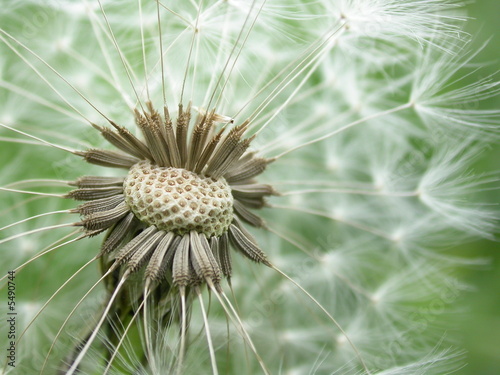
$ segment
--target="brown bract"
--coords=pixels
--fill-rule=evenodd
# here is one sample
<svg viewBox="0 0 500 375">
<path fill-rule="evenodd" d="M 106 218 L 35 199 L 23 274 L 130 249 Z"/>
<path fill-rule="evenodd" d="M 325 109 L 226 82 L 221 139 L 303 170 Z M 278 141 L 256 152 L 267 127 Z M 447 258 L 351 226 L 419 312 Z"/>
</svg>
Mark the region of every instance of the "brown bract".
<svg viewBox="0 0 500 375">
<path fill-rule="evenodd" d="M 249 122 L 230 128 L 228 123 L 216 131 L 215 112 L 200 114 L 189 132 L 191 106 L 184 110 L 181 104 L 175 127 L 165 106 L 163 117 L 147 102 L 148 111 L 135 111 L 136 123 L 142 133 L 144 140 L 138 138 L 125 128 L 110 121 L 114 129 L 95 125 L 105 139 L 120 151 L 94 149 L 75 152 L 88 162 L 106 167 L 127 169 L 130 173 L 122 178 L 116 177 L 84 176 L 71 183 L 76 189 L 68 193 L 67 197 L 86 202 L 74 209 L 82 218 L 78 224 L 89 236 L 107 231 L 100 254 L 128 274 L 144 269 L 145 284 L 168 282 L 180 288 L 194 286 L 207 282 L 218 285 L 222 277 L 231 277 L 231 247 L 254 261 L 269 265 L 266 256 L 250 233 L 243 227 L 243 222 L 256 227 L 264 227 L 264 221 L 252 211 L 266 206 L 265 198 L 276 193 L 272 186 L 257 183 L 254 178 L 263 172 L 272 160 L 259 157 L 247 150 L 254 137 L 245 137 Z M 178 180 L 183 176 L 192 183 Z M 196 214 L 190 215 L 190 206 Z"/>
</svg>

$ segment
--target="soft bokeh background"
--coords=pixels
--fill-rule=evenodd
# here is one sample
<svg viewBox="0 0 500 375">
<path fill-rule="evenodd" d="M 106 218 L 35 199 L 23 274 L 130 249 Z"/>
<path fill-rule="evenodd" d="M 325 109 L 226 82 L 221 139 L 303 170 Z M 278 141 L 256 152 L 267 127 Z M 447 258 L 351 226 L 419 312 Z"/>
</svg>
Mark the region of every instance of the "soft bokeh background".
<svg viewBox="0 0 500 375">
<path fill-rule="evenodd" d="M 473 258 L 483 257 L 489 261 L 487 265 L 474 268 L 466 268 L 460 271 L 464 274 L 462 279 L 471 286 L 471 290 L 461 295 L 459 303 L 462 313 L 456 315 L 453 326 L 458 328 L 449 334 L 457 338 L 457 346 L 462 347 L 467 351 L 465 363 L 468 363 L 456 374 L 463 375 L 498 375 L 500 371 L 500 247 L 498 242 L 484 240 L 462 245 L 459 249 L 452 249 L 451 253 Z M 467 31 L 474 36 L 473 43 L 476 49 L 482 46 L 485 40 L 491 38 L 488 44 L 477 57 L 476 62 L 483 62 L 489 64 L 469 77 L 467 81 L 473 81 L 498 71 L 500 66 L 500 0 L 478 0 L 467 5 L 468 15 L 472 18 L 467 26 Z M 478 172 L 499 169 L 500 150 L 498 146 L 485 151 L 480 157 L 476 166 Z M 484 191 L 485 200 L 500 202 L 500 195 L 498 190 Z M 496 97 L 488 102 L 488 108 L 500 109 L 500 98 Z M 0 159 L 9 160 L 3 154 L 8 155 L 8 150 L 0 150 Z M 495 78 L 500 80 L 500 73 Z"/>
<path fill-rule="evenodd" d="M 500 373 L 500 246 L 498 242 L 486 241 L 480 241 L 464 245 L 459 249 L 462 255 L 472 257 L 483 257 L 489 260 L 488 266 L 464 270 L 464 281 L 468 282 L 473 289 L 461 297 L 460 304 L 466 310 L 462 317 L 457 317 L 458 337 L 468 354 L 466 359 L 467 365 L 457 373 L 461 375 L 496 375 Z M 478 56 L 478 61 L 485 62 L 489 65 L 477 72 L 470 80 L 477 79 L 499 71 L 500 59 L 500 0 L 478 0 L 467 6 L 468 14 L 472 19 L 468 22 L 467 31 L 474 35 L 474 47 L 479 48 L 487 38 L 491 38 L 488 44 Z M 483 154 L 476 166 L 477 171 L 499 170 L 500 149 L 498 145 Z M 500 194 L 498 190 L 484 192 L 489 201 L 494 201 L 500 204 Z M 500 98 L 496 97 L 488 102 L 490 108 L 500 109 Z M 496 80 L 500 79 L 497 73 Z"/>
</svg>

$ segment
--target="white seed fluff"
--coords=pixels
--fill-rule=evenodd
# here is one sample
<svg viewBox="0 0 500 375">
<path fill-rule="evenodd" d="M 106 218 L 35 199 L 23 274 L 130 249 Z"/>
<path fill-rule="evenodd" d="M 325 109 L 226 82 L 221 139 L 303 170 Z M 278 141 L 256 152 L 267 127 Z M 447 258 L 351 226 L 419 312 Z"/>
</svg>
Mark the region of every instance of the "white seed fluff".
<svg viewBox="0 0 500 375">
<path fill-rule="evenodd" d="M 233 219 L 233 199 L 229 185 L 223 177 L 216 179 L 200 176 L 186 169 L 167 167 L 160 167 L 148 161 L 141 161 L 130 168 L 129 172 L 124 182 L 124 192 L 125 200 L 138 219 L 147 224 L 156 226 L 160 230 L 171 231 L 179 235 L 185 234 L 192 230 L 205 234 L 207 237 L 218 236 L 226 232 Z"/>
</svg>

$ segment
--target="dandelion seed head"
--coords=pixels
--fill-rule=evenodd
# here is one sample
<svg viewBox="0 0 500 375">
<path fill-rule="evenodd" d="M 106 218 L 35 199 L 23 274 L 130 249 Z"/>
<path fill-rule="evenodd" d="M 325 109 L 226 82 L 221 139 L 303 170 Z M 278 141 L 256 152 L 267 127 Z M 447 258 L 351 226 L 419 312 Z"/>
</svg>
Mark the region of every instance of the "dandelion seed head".
<svg viewBox="0 0 500 375">
<path fill-rule="evenodd" d="M 16 17 L 2 16 L 2 28 L 33 50 L 83 95 L 79 94 L 25 48 L 2 32 L 1 93 L 5 109 L 0 112 L 1 121 L 40 139 L 29 139 L 38 147 L 46 139 L 73 150 L 67 157 L 30 151 L 16 157 L 16 162 L 30 157 L 47 163 L 73 190 L 52 189 L 58 195 L 78 200 L 79 204 L 63 201 L 72 216 L 71 230 L 76 230 L 78 251 L 56 249 L 46 266 L 75 276 L 63 289 L 68 303 L 57 322 L 62 322 L 79 297 L 72 286 L 77 283 L 87 292 L 94 281 L 103 298 L 85 300 L 71 319 L 76 327 L 70 341 L 58 337 L 66 354 L 50 354 L 46 374 L 61 362 L 83 373 L 102 373 L 109 364 L 109 374 L 218 373 L 239 373 L 244 362 L 248 373 L 366 374 L 358 358 L 363 359 L 374 374 L 427 374 L 437 362 L 451 360 L 447 353 L 427 353 L 443 330 L 414 331 L 408 316 L 417 305 L 425 305 L 440 293 L 448 268 L 457 265 L 440 251 L 472 234 L 484 236 L 494 230 L 491 210 L 463 197 L 489 185 L 495 177 L 473 179 L 464 172 L 472 160 L 465 151 L 472 143 L 453 142 L 456 127 L 479 129 L 470 141 L 485 140 L 481 133 L 499 123 L 494 111 L 482 112 L 464 102 L 485 99 L 499 90 L 492 80 L 464 86 L 456 77 L 467 64 L 461 62 L 461 20 L 454 1 L 430 0 L 208 1 L 199 2 L 31 1 L 10 3 Z M 15 266 L 36 255 L 49 236 L 39 236 L 21 257 L 17 241 L 7 260 Z M 30 37 L 23 33 L 23 19 L 33 11 L 51 20 Z M 8 162 L 1 177 L 24 178 L 38 168 L 24 170 Z M 311 296 L 304 296 L 290 279 L 280 278 L 273 266 L 286 270 Z M 65 281 L 53 271 L 42 275 L 58 287 Z M 198 186 L 175 180 L 186 172 Z M 50 335 L 27 331 L 46 345 Z M 50 231 L 55 242 L 67 228 Z M 38 75 L 16 54 L 16 50 L 39 71 Z M 93 322 L 80 332 L 82 315 Z M 26 299 L 34 303 L 31 314 L 42 306 L 35 297 Z M 84 260 L 92 272 L 76 271 Z M 164 102 L 180 104 L 179 109 L 163 108 Z M 34 213 L 12 210 L 13 215 L 25 217 Z M 401 352 L 391 353 L 391 347 L 403 343 Z M 249 266 L 244 259 L 269 266 Z M 224 198 L 208 196 L 222 190 Z M 40 315 L 53 315 L 54 306 Z M 34 207 L 47 211 L 45 202 Z M 28 357 L 26 368 L 37 361 Z"/>
<path fill-rule="evenodd" d="M 143 161 L 131 167 L 124 181 L 124 189 L 125 201 L 140 220 L 161 230 L 172 231 L 179 235 L 183 235 L 193 229 L 209 237 L 218 236 L 227 231 L 233 219 L 233 198 L 231 194 L 231 189 L 223 177 L 216 180 L 211 178 L 204 178 L 186 170 L 177 168 L 162 168 Z"/>
</svg>

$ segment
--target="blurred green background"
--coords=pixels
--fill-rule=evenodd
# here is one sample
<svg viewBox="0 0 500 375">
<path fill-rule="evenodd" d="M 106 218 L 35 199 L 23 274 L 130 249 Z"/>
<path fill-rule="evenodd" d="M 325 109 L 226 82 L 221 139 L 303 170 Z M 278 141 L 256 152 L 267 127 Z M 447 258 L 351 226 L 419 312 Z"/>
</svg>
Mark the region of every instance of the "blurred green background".
<svg viewBox="0 0 500 375">
<path fill-rule="evenodd" d="M 500 246 L 498 242 L 484 240 L 465 244 L 450 253 L 457 254 L 474 259 L 478 257 L 488 259 L 489 263 L 485 266 L 462 269 L 462 279 L 473 288 L 468 292 L 463 293 L 459 299 L 458 304 L 463 313 L 456 315 L 452 326 L 457 328 L 449 334 L 457 338 L 457 346 L 464 348 L 467 352 L 464 367 L 456 373 L 462 375 L 500 375 Z M 471 82 L 496 73 L 495 78 L 500 80 L 500 47 L 500 0 L 477 0 L 466 5 L 468 14 L 471 18 L 467 25 L 467 31 L 474 36 L 472 51 L 483 46 L 484 41 L 490 39 L 488 45 L 480 52 L 475 61 L 488 64 L 467 79 Z M 475 167 L 478 173 L 495 170 L 499 170 L 500 148 L 498 145 L 481 154 Z M 500 195 L 499 190 L 484 191 L 485 201 L 500 203 Z M 490 99 L 484 103 L 484 108 L 495 109 L 500 109 L 500 97 Z"/>
<path fill-rule="evenodd" d="M 466 366 L 457 373 L 461 375 L 500 375 L 500 246 L 498 242 L 483 240 L 461 246 L 460 253 L 468 257 L 482 257 L 489 260 L 489 264 L 483 267 L 464 270 L 464 280 L 474 289 L 463 294 L 459 302 L 465 313 L 457 318 L 458 338 L 466 351 Z M 467 31 L 474 36 L 474 49 L 481 47 L 485 40 L 490 39 L 489 43 L 479 55 L 477 61 L 489 64 L 475 73 L 471 80 L 476 80 L 495 73 L 495 79 L 500 80 L 500 74 L 496 73 L 500 70 L 500 0 L 477 0 L 466 6 L 469 15 L 472 19 L 468 22 Z M 476 166 L 477 172 L 499 170 L 500 148 L 498 144 L 482 155 Z M 493 201 L 500 205 L 500 190 L 484 191 L 488 201 Z M 500 109 L 500 97 L 496 97 L 485 103 L 489 109 Z"/>
</svg>

